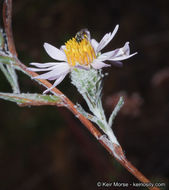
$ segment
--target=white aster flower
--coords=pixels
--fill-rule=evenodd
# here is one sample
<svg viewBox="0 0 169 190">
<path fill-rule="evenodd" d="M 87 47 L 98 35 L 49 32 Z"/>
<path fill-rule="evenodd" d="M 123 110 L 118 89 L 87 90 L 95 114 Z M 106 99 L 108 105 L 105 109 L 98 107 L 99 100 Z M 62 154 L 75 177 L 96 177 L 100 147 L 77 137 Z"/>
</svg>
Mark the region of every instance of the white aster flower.
<svg viewBox="0 0 169 190">
<path fill-rule="evenodd" d="M 92 68 L 97 69 L 102 69 L 100 68 L 111 66 L 103 62 L 108 61 L 118 64 L 121 64 L 120 60 L 121 61 L 129 58 L 135 55 L 137 53 L 130 54 L 129 42 L 126 42 L 122 48 L 117 49 L 105 53 L 101 53 L 102 49 L 110 42 L 118 31 L 119 25 L 116 25 L 114 31 L 106 34 L 104 36 L 99 43 L 94 39 L 90 39 L 90 35 L 89 31 L 85 30 L 81 31 L 82 32 L 77 33 L 76 37 L 69 40 L 59 49 L 47 43 L 44 43 L 44 47 L 49 56 L 58 61 L 57 62 L 41 63 L 29 63 L 38 68 L 29 68 L 29 70 L 37 72 L 45 71 L 46 72 L 34 78 L 41 79 L 55 80 L 55 81 L 51 88 L 44 91 L 45 94 L 60 83 L 61 83 L 65 76 L 75 68 L 88 69 Z"/>
</svg>

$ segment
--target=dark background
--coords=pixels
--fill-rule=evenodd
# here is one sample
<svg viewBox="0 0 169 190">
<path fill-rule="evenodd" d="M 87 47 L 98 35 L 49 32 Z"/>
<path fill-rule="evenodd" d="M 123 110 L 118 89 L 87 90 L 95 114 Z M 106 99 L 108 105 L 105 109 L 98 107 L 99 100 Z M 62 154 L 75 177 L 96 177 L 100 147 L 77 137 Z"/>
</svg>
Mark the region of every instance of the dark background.
<svg viewBox="0 0 169 190">
<path fill-rule="evenodd" d="M 88 28 L 94 38 L 99 41 L 106 32 L 113 31 L 116 24 L 121 25 L 115 39 L 103 51 L 108 51 L 122 46 L 126 41 L 130 41 L 131 52 L 139 51 L 137 56 L 123 62 L 125 67 L 119 68 L 113 66 L 108 69 L 103 69 L 110 74 L 104 79 L 103 100 L 106 113 L 110 114 L 119 95 L 124 95 L 126 104 L 116 119 L 113 128 L 123 148 L 128 159 L 153 182 L 165 182 L 167 188 L 169 173 L 169 68 L 169 47 L 169 0 L 139 1 L 130 0 L 126 1 L 120 1 L 109 0 L 105 1 L 69 0 L 14 0 L 13 5 L 13 33 L 20 60 L 28 66 L 30 62 L 48 62 L 52 59 L 46 54 L 43 48 L 43 43 L 47 42 L 59 47 L 72 37 L 78 31 L 83 28 Z M 73 115 L 64 108 L 50 107 L 37 107 L 21 108 L 13 103 L 0 100 L 0 188 L 0 190 L 53 190 L 57 189 L 67 190 L 71 189 L 92 190 L 99 189 L 96 184 L 98 180 L 110 182 L 116 181 L 132 183 L 138 181 L 112 158 Z M 85 108 L 85 103 L 74 87 L 70 83 L 69 76 L 57 87 L 63 92 L 75 103 L 79 101 Z M 23 92 L 41 92 L 45 89 L 39 86 L 21 73 L 18 73 L 20 86 Z M 0 92 L 11 92 L 10 87 L 0 72 Z"/>
</svg>

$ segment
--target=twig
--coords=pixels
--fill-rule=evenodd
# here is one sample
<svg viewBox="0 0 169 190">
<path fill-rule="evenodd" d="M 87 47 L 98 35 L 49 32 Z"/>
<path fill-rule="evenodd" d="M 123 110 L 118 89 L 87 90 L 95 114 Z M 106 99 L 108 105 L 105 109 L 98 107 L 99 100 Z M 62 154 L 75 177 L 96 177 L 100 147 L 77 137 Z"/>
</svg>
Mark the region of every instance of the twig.
<svg viewBox="0 0 169 190">
<path fill-rule="evenodd" d="M 12 0 L 4 0 L 3 7 L 3 19 L 5 30 L 7 36 L 7 40 L 8 48 L 12 55 L 17 56 L 16 50 L 13 38 L 12 27 L 12 18 L 11 20 L 12 14 Z"/>
<path fill-rule="evenodd" d="M 139 180 L 144 183 L 150 183 L 150 181 L 140 172 L 127 160 L 125 156 L 121 147 L 121 146 L 114 144 L 110 144 L 110 141 L 97 130 L 92 123 L 81 114 L 77 110 L 75 105 L 60 91 L 56 88 L 52 88 L 51 92 L 56 95 L 60 95 L 60 97 L 62 97 L 63 104 L 62 105 L 69 109 L 85 126 L 93 135 L 103 146 L 111 155 L 115 157 L 116 160 L 132 174 Z M 12 36 L 11 19 L 12 0 L 6 0 L 4 3 L 4 11 L 5 9 L 7 14 L 6 16 L 5 11 L 3 12 L 4 20 L 5 30 L 7 34 L 9 50 L 13 55 L 15 57 L 13 57 L 18 67 L 25 73 L 31 77 L 37 76 L 37 73 L 27 70 L 27 67 L 19 61 L 19 60 L 16 56 L 16 52 L 15 47 Z M 38 79 L 35 80 L 45 87 L 49 88 L 53 85 L 46 80 Z M 149 187 L 149 189 L 154 190 L 159 190 L 159 188 L 155 187 Z"/>
</svg>

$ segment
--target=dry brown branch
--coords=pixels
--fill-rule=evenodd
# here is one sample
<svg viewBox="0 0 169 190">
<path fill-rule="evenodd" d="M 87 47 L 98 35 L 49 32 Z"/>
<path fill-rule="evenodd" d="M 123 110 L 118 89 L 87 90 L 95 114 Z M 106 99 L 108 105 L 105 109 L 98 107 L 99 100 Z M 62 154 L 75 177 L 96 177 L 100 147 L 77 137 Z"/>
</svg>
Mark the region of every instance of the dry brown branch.
<svg viewBox="0 0 169 190">
<path fill-rule="evenodd" d="M 113 144 L 113 149 L 108 145 L 110 144 L 106 143 L 105 138 L 103 141 L 102 135 L 96 127 L 87 119 L 81 114 L 78 111 L 73 103 L 60 91 L 56 88 L 54 88 L 50 91 L 54 94 L 60 95 L 61 98 L 62 96 L 62 106 L 64 106 L 70 110 L 84 125 L 91 133 L 103 146 L 111 155 L 115 157 L 116 160 L 132 174 L 139 180 L 144 183 L 150 183 L 150 181 L 140 172 L 127 160 L 125 156 L 121 147 L 115 144 Z M 4 25 L 8 40 L 8 45 L 9 51 L 13 54 L 13 58 L 15 61 L 18 67 L 20 67 L 22 71 L 23 71 L 31 77 L 37 76 L 37 73 L 28 70 L 26 66 L 22 63 L 19 60 L 16 56 L 16 52 L 14 42 L 12 37 L 11 16 L 12 4 L 12 0 L 6 0 L 5 2 L 4 0 L 3 15 Z M 49 88 L 53 85 L 46 80 L 36 79 L 39 83 L 48 88 Z M 154 190 L 159 190 L 159 188 L 155 187 L 149 187 L 149 189 Z M 30 105 L 34 105 L 34 102 L 30 102 L 29 106 Z M 24 104 L 21 106 L 26 106 L 29 104 Z"/>
<path fill-rule="evenodd" d="M 5 30 L 7 37 L 8 48 L 9 50 L 12 54 L 12 55 L 17 56 L 16 50 L 13 38 L 12 27 L 12 18 L 11 20 L 12 14 L 12 0 L 5 0 L 3 4 L 3 19 Z"/>
</svg>

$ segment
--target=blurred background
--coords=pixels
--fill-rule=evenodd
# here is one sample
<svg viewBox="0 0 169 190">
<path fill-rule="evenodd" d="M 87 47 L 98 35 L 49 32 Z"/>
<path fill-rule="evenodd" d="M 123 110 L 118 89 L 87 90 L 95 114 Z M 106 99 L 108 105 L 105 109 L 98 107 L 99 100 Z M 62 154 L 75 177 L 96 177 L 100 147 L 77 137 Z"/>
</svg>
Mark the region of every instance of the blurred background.
<svg viewBox="0 0 169 190">
<path fill-rule="evenodd" d="M 93 38 L 99 41 L 106 32 L 113 31 L 116 24 L 120 25 L 119 31 L 113 40 L 103 51 L 109 51 L 123 46 L 126 41 L 130 42 L 132 52 L 137 52 L 139 54 L 123 62 L 124 66 L 120 68 L 113 66 L 103 71 L 110 73 L 104 79 L 103 100 L 106 113 L 110 114 L 120 95 L 125 96 L 125 105 L 116 119 L 113 128 L 118 139 L 123 148 L 128 159 L 146 176 L 154 182 L 165 182 L 166 186 L 160 189 L 168 189 L 167 184 L 169 176 L 169 74 L 169 17 L 169 0 L 139 1 L 130 0 L 126 1 L 120 1 L 109 0 L 105 1 L 95 0 L 14 0 L 13 5 L 13 30 L 16 47 L 20 60 L 28 66 L 30 62 L 48 62 L 52 61 L 43 48 L 43 43 L 47 41 L 58 48 L 77 33 L 81 28 L 88 28 Z M 67 109 L 47 106 L 41 107 L 19 107 L 13 103 L 0 100 L 0 107 L 0 175 L 0 190 L 68 190 L 72 189 L 77 190 L 92 190 L 99 189 L 96 184 L 99 180 L 110 182 L 116 181 L 133 183 L 138 181 L 112 158 L 75 117 Z M 85 102 L 70 83 L 69 76 L 57 87 L 63 92 L 75 103 L 78 102 L 87 109 Z M 39 86 L 21 73 L 18 72 L 20 86 L 23 92 L 41 92 L 45 89 Z M 11 92 L 10 87 L 2 73 L 0 73 L 0 92 Z"/>
</svg>

